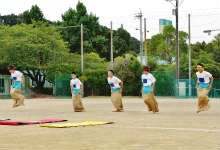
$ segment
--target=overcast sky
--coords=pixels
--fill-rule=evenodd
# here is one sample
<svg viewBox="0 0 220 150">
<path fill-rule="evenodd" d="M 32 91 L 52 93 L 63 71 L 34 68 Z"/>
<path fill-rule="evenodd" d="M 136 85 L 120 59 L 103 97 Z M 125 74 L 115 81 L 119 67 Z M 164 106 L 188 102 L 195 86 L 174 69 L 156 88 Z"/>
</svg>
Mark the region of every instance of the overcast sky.
<svg viewBox="0 0 220 150">
<path fill-rule="evenodd" d="M 172 15 L 172 10 L 174 7 L 171 3 L 164 0 L 81 0 L 86 6 L 88 11 L 98 16 L 101 24 L 109 27 L 110 21 L 113 21 L 113 28 L 116 29 L 123 24 L 124 28 L 128 30 L 132 36 L 139 38 L 139 32 L 135 29 L 139 27 L 139 21 L 134 17 L 137 12 L 141 9 L 144 16 L 147 20 L 147 30 L 149 30 L 148 37 L 149 38 L 153 35 L 159 33 L 159 18 L 163 18 L 172 20 L 175 26 L 175 16 Z M 188 13 L 191 13 L 191 23 L 192 42 L 200 41 L 204 40 L 208 42 L 220 31 L 214 32 L 209 36 L 203 33 L 203 30 L 212 29 L 220 29 L 220 0 L 179 0 L 183 2 L 180 7 L 180 30 L 188 32 L 188 18 L 187 20 Z M 0 14 L 3 15 L 12 13 L 17 14 L 21 13 L 25 10 L 30 9 L 31 5 L 37 4 L 42 10 L 46 18 L 52 21 L 61 20 L 61 15 L 70 7 L 74 8 L 79 0 L 0 0 Z"/>
</svg>

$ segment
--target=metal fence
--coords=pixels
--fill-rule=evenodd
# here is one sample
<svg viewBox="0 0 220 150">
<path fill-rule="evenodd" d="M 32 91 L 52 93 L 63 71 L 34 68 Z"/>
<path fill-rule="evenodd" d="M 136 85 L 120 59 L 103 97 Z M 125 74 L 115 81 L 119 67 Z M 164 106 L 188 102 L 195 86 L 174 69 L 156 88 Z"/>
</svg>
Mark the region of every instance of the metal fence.
<svg viewBox="0 0 220 150">
<path fill-rule="evenodd" d="M 191 95 L 189 95 L 189 80 L 187 79 L 179 79 L 179 87 L 176 87 L 176 85 L 175 72 L 152 72 L 152 73 L 156 78 L 157 80 L 154 93 L 158 96 L 174 96 L 178 98 L 182 98 L 195 97 L 197 96 L 196 83 L 196 79 L 192 79 L 191 82 Z M 69 88 L 70 77 L 66 77 L 58 76 L 55 80 L 54 94 L 57 96 L 70 96 L 70 86 Z M 84 85 L 85 89 L 84 90 L 84 96 L 109 96 L 110 94 L 110 90 L 106 80 L 106 85 L 100 88 L 87 88 L 87 85 Z M 216 98 L 220 98 L 220 79 L 214 79 L 213 87 L 209 94 L 210 97 Z M 141 94 L 141 85 L 140 87 L 136 87 L 137 95 L 129 95 L 127 91 L 126 90 L 130 87 L 128 86 L 134 87 L 133 84 L 137 84 L 138 83 L 129 84 L 131 85 L 126 84 L 125 80 L 123 96 L 140 96 Z M 136 82 L 140 82 L 142 81 L 138 81 Z M 91 83 L 87 83 L 85 84 L 89 84 Z"/>
<path fill-rule="evenodd" d="M 10 96 L 11 83 L 11 79 L 10 76 L 6 75 L 0 75 L 0 98 L 9 98 Z M 27 97 L 31 96 L 30 95 L 30 89 L 29 91 L 30 86 L 30 82 L 28 77 L 25 77 L 25 82 L 26 82 L 25 84 L 26 86 L 24 90 L 23 89 L 23 94 Z"/>
<path fill-rule="evenodd" d="M 157 80 L 154 93 L 158 96 L 175 96 L 178 98 L 182 98 L 195 97 L 197 96 L 196 83 L 196 79 L 192 79 L 191 82 L 191 95 L 189 95 L 189 80 L 187 79 L 180 79 L 179 82 L 179 87 L 176 87 L 175 73 L 173 72 L 152 72 L 152 73 L 156 78 Z M 70 88 L 69 84 L 70 80 L 70 77 L 66 77 L 60 76 L 55 78 L 55 83 L 53 88 L 53 92 L 55 96 L 70 96 Z M 106 79 L 106 83 L 100 88 L 87 88 L 87 85 L 84 85 L 84 96 L 109 96 L 110 94 L 110 89 Z M 10 94 L 10 89 L 11 81 L 10 76 L 0 75 L 0 98 L 8 97 Z M 214 79 L 213 87 L 209 94 L 210 97 L 216 98 L 220 98 L 220 79 Z M 141 86 L 139 87 L 135 87 L 137 88 L 133 90 L 136 90 L 138 94 L 134 95 L 130 95 L 128 94 L 130 93 L 125 90 L 134 86 L 131 84 L 125 84 L 123 95 L 126 96 L 140 96 L 141 94 Z M 26 81 L 25 95 L 30 95 L 30 82 L 28 77 L 25 77 Z M 89 83 L 84 83 L 87 84 L 91 84 Z"/>
<path fill-rule="evenodd" d="M 196 83 L 196 79 L 192 79 L 191 82 L 191 88 L 189 85 L 189 79 L 180 79 L 179 82 L 179 88 L 176 88 L 176 97 L 181 98 L 196 97 L 197 95 Z M 213 87 L 209 93 L 209 97 L 216 98 L 220 98 L 220 79 L 214 79 L 213 86 Z M 191 91 L 191 96 L 190 94 Z"/>
<path fill-rule="evenodd" d="M 10 84 L 11 86 L 10 76 L 4 76 L 0 75 L 0 96 L 5 96 L 10 95 Z"/>
</svg>

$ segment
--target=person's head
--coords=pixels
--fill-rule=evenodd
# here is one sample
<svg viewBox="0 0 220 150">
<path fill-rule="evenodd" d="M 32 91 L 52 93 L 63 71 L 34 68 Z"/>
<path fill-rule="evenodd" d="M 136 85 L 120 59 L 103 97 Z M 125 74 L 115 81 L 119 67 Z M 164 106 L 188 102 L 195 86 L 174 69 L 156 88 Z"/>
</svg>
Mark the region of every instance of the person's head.
<svg viewBox="0 0 220 150">
<path fill-rule="evenodd" d="M 113 77 L 114 73 L 114 71 L 112 70 L 108 70 L 108 77 L 111 77 L 109 78 Z"/>
<path fill-rule="evenodd" d="M 197 66 L 197 71 L 199 72 L 203 72 L 204 70 L 204 64 L 200 63 L 198 63 Z"/>
<path fill-rule="evenodd" d="M 77 78 L 76 72 L 72 72 L 71 76 L 73 79 Z"/>
<path fill-rule="evenodd" d="M 9 64 L 8 69 L 10 73 L 14 73 L 16 68 L 15 67 L 14 65 L 10 65 Z"/>
<path fill-rule="evenodd" d="M 150 72 L 150 67 L 146 66 L 143 67 L 143 72 L 144 74 L 148 74 L 149 70 Z"/>
</svg>

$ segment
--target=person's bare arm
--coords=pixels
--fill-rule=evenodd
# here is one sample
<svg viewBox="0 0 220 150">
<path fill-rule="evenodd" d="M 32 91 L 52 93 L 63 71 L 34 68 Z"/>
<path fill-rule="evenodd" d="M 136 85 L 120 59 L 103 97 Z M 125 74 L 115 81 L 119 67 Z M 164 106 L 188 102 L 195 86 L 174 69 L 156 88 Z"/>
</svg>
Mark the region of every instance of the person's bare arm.
<svg viewBox="0 0 220 150">
<path fill-rule="evenodd" d="M 73 88 L 70 84 L 71 94 L 72 95 Z"/>
<path fill-rule="evenodd" d="M 11 80 L 11 87 L 13 87 L 14 81 L 15 80 Z"/>
<path fill-rule="evenodd" d="M 151 92 L 153 92 L 155 87 L 155 81 L 152 85 Z"/>
<path fill-rule="evenodd" d="M 121 88 L 120 87 L 120 92 L 122 95 L 123 89 L 123 84 L 122 80 L 119 84 Z"/>
<path fill-rule="evenodd" d="M 197 78 L 196 85 L 196 90 L 198 87 L 199 80 Z"/>
<path fill-rule="evenodd" d="M 80 87 L 80 93 L 84 92 L 83 91 L 83 84 L 81 84 Z"/>
<path fill-rule="evenodd" d="M 210 77 L 210 81 L 209 90 L 211 90 L 213 85 L 213 77 Z"/>
<path fill-rule="evenodd" d="M 25 78 L 23 74 L 21 78 L 22 80 L 22 87 L 25 88 Z"/>
</svg>

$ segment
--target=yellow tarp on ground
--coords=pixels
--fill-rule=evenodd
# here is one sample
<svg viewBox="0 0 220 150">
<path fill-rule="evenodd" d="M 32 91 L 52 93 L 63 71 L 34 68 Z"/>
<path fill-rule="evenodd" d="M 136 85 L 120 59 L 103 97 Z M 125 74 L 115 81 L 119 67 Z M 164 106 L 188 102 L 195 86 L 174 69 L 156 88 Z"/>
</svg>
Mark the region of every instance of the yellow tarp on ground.
<svg viewBox="0 0 220 150">
<path fill-rule="evenodd" d="M 50 123 L 42 124 L 38 125 L 41 127 L 56 128 L 67 128 L 72 127 L 87 126 L 101 125 L 108 124 L 112 124 L 115 122 L 108 122 L 92 121 L 82 121 L 84 122 L 76 123 Z"/>
</svg>

